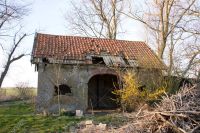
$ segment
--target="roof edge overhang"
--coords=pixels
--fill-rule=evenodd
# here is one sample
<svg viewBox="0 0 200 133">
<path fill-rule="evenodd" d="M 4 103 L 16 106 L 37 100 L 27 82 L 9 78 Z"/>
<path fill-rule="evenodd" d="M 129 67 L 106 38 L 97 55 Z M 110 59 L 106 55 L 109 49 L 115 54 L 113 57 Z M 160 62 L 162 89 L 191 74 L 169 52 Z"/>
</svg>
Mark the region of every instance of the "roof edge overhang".
<svg viewBox="0 0 200 133">
<path fill-rule="evenodd" d="M 34 52 L 36 47 L 37 35 L 39 33 L 35 32 L 34 39 L 33 46 L 31 54 L 31 60 L 30 60 L 32 65 L 33 63 L 34 65 L 33 59 L 34 59 L 33 55 L 34 57 Z"/>
<path fill-rule="evenodd" d="M 33 59 L 31 63 L 34 64 L 43 64 L 41 63 L 48 64 L 55 64 L 70 65 L 79 65 L 84 66 L 82 65 L 97 66 L 102 66 L 111 67 L 115 68 L 113 67 L 126 68 L 131 68 L 146 69 L 152 69 L 167 70 L 167 68 L 165 66 L 161 67 L 157 68 L 159 67 L 153 67 L 137 66 L 132 66 L 128 65 L 122 66 L 111 66 L 99 64 L 86 63 L 88 62 L 84 60 L 77 60 L 73 59 L 69 60 L 56 60 L 52 61 L 52 60 L 49 62 L 44 62 L 43 63 L 42 58 L 37 58 L 33 57 Z"/>
</svg>

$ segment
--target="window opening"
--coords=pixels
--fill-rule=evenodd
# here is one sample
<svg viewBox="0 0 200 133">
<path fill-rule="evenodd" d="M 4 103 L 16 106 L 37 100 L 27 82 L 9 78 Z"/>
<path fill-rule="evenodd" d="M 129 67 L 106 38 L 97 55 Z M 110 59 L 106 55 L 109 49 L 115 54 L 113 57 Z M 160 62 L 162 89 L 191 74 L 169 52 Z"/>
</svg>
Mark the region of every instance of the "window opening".
<svg viewBox="0 0 200 133">
<path fill-rule="evenodd" d="M 54 87 L 55 91 L 55 95 L 58 95 L 58 91 L 60 95 L 62 95 L 71 94 L 71 90 L 70 87 L 64 84 L 60 84 L 62 85 L 59 85 L 59 91 L 57 86 Z"/>
<path fill-rule="evenodd" d="M 105 66 L 105 63 L 103 59 L 103 57 L 92 57 L 92 63 L 95 64 L 104 64 Z"/>
</svg>

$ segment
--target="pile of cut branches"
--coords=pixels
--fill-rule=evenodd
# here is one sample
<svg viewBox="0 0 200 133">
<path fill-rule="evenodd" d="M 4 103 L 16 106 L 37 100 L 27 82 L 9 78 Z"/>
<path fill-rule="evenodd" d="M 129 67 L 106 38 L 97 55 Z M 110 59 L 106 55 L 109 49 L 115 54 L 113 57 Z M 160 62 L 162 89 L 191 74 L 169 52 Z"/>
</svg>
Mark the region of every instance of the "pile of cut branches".
<svg viewBox="0 0 200 133">
<path fill-rule="evenodd" d="M 157 104 L 155 109 L 152 111 L 144 110 L 140 110 L 136 115 L 132 116 L 134 121 L 118 130 L 115 132 L 127 132 L 125 133 L 132 132 L 143 132 L 164 133 L 189 133 L 187 132 L 194 133 L 200 133 L 200 85 L 196 85 L 190 88 L 183 88 L 178 92 L 175 95 L 169 96 L 166 93 L 166 96 L 162 97 L 162 101 L 158 104 Z"/>
</svg>

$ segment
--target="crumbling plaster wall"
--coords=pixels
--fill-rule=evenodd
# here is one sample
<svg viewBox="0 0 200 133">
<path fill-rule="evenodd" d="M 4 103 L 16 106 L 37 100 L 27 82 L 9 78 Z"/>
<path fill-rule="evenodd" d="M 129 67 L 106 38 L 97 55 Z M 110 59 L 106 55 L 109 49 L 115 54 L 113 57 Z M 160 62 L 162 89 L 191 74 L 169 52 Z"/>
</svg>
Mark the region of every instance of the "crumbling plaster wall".
<svg viewBox="0 0 200 133">
<path fill-rule="evenodd" d="M 46 65 L 42 63 L 40 65 L 39 63 L 38 76 L 37 107 L 37 111 L 40 112 L 44 110 L 51 112 L 58 112 L 58 103 L 57 96 L 54 96 L 55 90 L 54 91 L 54 87 L 56 84 L 56 79 L 58 82 L 58 84 L 64 84 L 68 85 L 71 89 L 72 94 L 70 95 L 62 95 L 60 100 L 61 108 L 70 111 L 78 109 L 84 110 L 85 111 L 88 107 L 88 83 L 91 78 L 96 75 L 106 74 L 117 75 L 117 74 L 113 69 L 109 69 L 109 68 L 105 66 L 93 65 L 60 65 L 48 64 Z M 139 80 L 141 80 L 145 85 L 145 82 L 149 82 L 150 79 L 154 79 L 158 76 L 160 72 L 156 70 L 152 71 L 143 69 L 130 69 L 134 72 L 139 76 Z M 60 67 L 60 72 L 58 72 L 58 71 Z M 56 72 L 58 75 L 60 76 L 56 76 Z"/>
<path fill-rule="evenodd" d="M 60 98 L 61 108 L 69 111 L 73 110 L 80 109 L 85 111 L 87 109 L 88 105 L 88 83 L 91 77 L 95 75 L 102 74 L 116 74 L 114 71 L 104 66 L 86 65 L 61 65 L 47 64 L 46 66 L 43 64 L 39 64 L 38 75 L 38 85 L 37 106 L 37 111 L 40 112 L 44 110 L 46 110 L 50 112 L 58 112 L 58 103 L 57 96 L 54 96 L 55 91 L 54 88 L 55 84 L 56 86 L 56 81 L 58 81 L 58 84 L 64 84 L 68 85 L 71 89 L 72 93 L 70 96 L 66 95 L 62 95 Z M 56 76 L 57 73 L 60 76 Z M 60 72 L 59 70 L 60 67 Z"/>
<path fill-rule="evenodd" d="M 142 68 L 135 70 L 135 71 L 137 78 L 142 86 L 143 85 L 144 85 L 148 88 L 154 86 L 153 84 L 161 84 L 162 78 L 163 78 L 162 73 L 163 72 L 159 69 L 147 69 Z"/>
</svg>

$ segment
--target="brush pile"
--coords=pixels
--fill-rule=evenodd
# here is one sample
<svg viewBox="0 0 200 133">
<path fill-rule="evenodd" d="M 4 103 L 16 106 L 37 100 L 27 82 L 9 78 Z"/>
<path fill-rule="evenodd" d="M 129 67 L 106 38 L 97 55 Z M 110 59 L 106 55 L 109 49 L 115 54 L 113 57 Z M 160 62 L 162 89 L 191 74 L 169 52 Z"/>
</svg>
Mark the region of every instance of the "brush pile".
<svg viewBox="0 0 200 133">
<path fill-rule="evenodd" d="M 116 133 L 200 133 L 200 85 L 194 85 L 196 86 L 182 88 L 180 91 L 175 94 L 170 96 L 166 95 L 162 97 L 162 99 L 160 103 L 156 105 L 156 107 L 150 110 L 148 108 L 145 104 L 138 112 L 123 114 L 128 118 L 133 120 L 130 121 L 125 125 L 117 129 L 109 128 L 110 127 L 107 128 L 102 132 L 107 133 L 111 133 L 109 132 Z M 78 131 L 83 133 L 86 129 L 90 129 L 86 131 L 93 133 L 101 131 L 98 128 L 94 127 L 92 131 L 90 128 L 84 128 L 81 130 Z"/>
<path fill-rule="evenodd" d="M 190 88 L 186 87 L 181 89 L 177 94 L 170 96 L 167 95 L 163 97 L 161 103 L 157 104 L 155 109 L 151 111 L 143 110 L 141 109 L 136 115 L 132 115 L 133 121 L 128 124 L 129 125 L 124 126 L 119 129 L 116 130 L 116 132 L 124 132 L 129 133 L 134 132 L 139 133 L 143 132 L 152 133 L 189 133 L 200 133 L 200 85 L 196 85 Z"/>
</svg>

